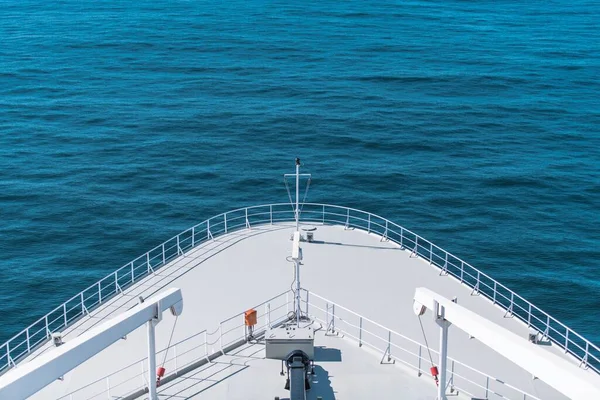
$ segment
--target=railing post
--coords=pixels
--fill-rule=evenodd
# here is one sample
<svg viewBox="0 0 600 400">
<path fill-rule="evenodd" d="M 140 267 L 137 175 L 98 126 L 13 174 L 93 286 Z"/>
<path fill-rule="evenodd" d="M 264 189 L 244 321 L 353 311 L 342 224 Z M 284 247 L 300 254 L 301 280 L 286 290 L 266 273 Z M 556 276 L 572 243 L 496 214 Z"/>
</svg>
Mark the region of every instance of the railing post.
<svg viewBox="0 0 600 400">
<path fill-rule="evenodd" d="M 165 246 L 164 241 L 161 246 L 162 252 L 162 264 L 164 265 L 166 260 L 165 253 Z"/>
<path fill-rule="evenodd" d="M 149 252 L 146 253 L 147 268 L 147 272 L 149 275 L 151 270 L 150 263 Z"/>
<path fill-rule="evenodd" d="M 51 333 L 49 329 L 48 315 L 46 315 L 45 318 L 46 335 L 49 338 L 51 335 Z M 7 344 L 8 346 L 8 341 Z"/>
<path fill-rule="evenodd" d="M 227 214 L 225 213 L 223 214 L 224 220 L 224 233 L 227 233 Z"/>
<path fill-rule="evenodd" d="M 403 234 L 404 229 L 402 226 L 400 229 L 400 246 L 401 248 L 405 247 L 403 246 L 403 242 L 404 232 Z"/>
<path fill-rule="evenodd" d="M 331 323 L 332 329 L 332 333 L 335 333 L 335 304 L 332 304 L 332 319 Z"/>
<path fill-rule="evenodd" d="M 360 317 L 359 324 L 359 347 L 362 347 L 362 335 L 363 319 L 364 318 Z"/>
<path fill-rule="evenodd" d="M 210 219 L 207 220 L 206 236 L 206 240 L 208 240 L 210 237 Z"/>
<path fill-rule="evenodd" d="M 529 303 L 528 310 L 528 318 L 527 323 L 529 328 L 531 325 L 531 307 L 532 309 L 531 303 Z"/>
<path fill-rule="evenodd" d="M 10 367 L 11 360 L 10 353 L 10 349 L 9 345 L 10 341 L 7 341 L 5 347 L 6 347 L 7 363 L 7 367 Z"/>
<path fill-rule="evenodd" d="M 30 342 L 29 327 L 26 330 L 26 335 L 27 349 L 28 354 L 31 350 L 30 346 Z"/>
<path fill-rule="evenodd" d="M 418 354 L 418 376 L 419 378 L 422 374 L 421 369 L 421 361 L 422 351 L 422 347 L 423 346 L 419 345 Z"/>
<path fill-rule="evenodd" d="M 323 205 L 322 208 L 322 223 L 324 226 L 325 218 L 325 205 Z"/>
<path fill-rule="evenodd" d="M 98 294 L 99 300 L 98 304 L 101 304 L 102 302 L 101 285 L 101 281 L 99 281 L 97 285 L 98 287 Z"/>
<path fill-rule="evenodd" d="M 207 332 L 205 329 L 204 334 L 204 344 L 205 356 L 208 356 L 208 350 L 207 345 L 208 347 L 207 336 Z"/>
<path fill-rule="evenodd" d="M 114 275 L 115 283 L 115 294 L 117 294 L 119 289 L 118 280 L 118 271 L 119 270 L 115 271 Z"/>
<path fill-rule="evenodd" d="M 66 303 L 63 303 L 63 311 L 64 321 L 65 329 L 68 325 L 67 318 L 67 314 Z"/>
<path fill-rule="evenodd" d="M 174 371 L 177 372 L 178 368 L 177 357 L 177 350 L 176 345 L 173 346 L 174 356 L 175 367 Z"/>
<path fill-rule="evenodd" d="M 432 262 L 433 258 L 432 259 L 433 253 L 433 245 L 430 241 L 430 259 L 429 261 L 431 266 Z"/>
<path fill-rule="evenodd" d="M 388 361 L 391 361 L 392 356 L 391 351 L 391 331 L 388 331 Z"/>
<path fill-rule="evenodd" d="M 81 308 L 82 316 L 85 312 L 84 297 L 84 296 L 83 292 L 80 292 Z"/>
<path fill-rule="evenodd" d="M 495 282 L 494 280 L 493 298 L 493 304 L 495 304 L 496 300 L 497 284 L 496 280 Z"/>
<path fill-rule="evenodd" d="M 489 377 L 490 376 L 486 377 L 486 381 L 485 396 L 486 400 L 488 398 L 489 388 Z"/>
<path fill-rule="evenodd" d="M 183 250 L 181 249 L 180 242 L 180 236 L 179 233 L 176 237 L 177 251 L 178 256 L 180 254 L 179 252 L 183 253 Z M 163 258 L 163 265 L 164 263 L 164 256 Z M 163 244 L 163 249 L 164 247 L 164 242 Z"/>
<path fill-rule="evenodd" d="M 309 310 L 309 292 L 310 291 L 306 290 L 306 305 L 305 312 L 308 316 Z"/>
<path fill-rule="evenodd" d="M 191 236 L 192 249 L 195 245 L 195 226 L 193 226 L 192 229 L 192 238 Z"/>
<path fill-rule="evenodd" d="M 371 215 L 369 212 L 368 217 L 368 233 L 370 233 L 371 223 Z"/>
<path fill-rule="evenodd" d="M 568 344 L 569 340 L 568 338 L 569 334 L 569 330 L 567 327 L 565 337 L 565 353 L 568 353 Z"/>
<path fill-rule="evenodd" d="M 273 216 L 272 205 L 270 205 L 269 208 L 270 224 L 271 226 L 273 223 Z"/>
<path fill-rule="evenodd" d="M 461 267 L 460 276 L 460 280 L 461 284 L 463 281 L 464 267 L 464 263 L 465 262 L 461 261 Z"/>
<path fill-rule="evenodd" d="M 135 282 L 135 278 L 134 267 L 133 261 L 129 264 L 131 264 L 131 280 L 133 284 Z"/>
</svg>

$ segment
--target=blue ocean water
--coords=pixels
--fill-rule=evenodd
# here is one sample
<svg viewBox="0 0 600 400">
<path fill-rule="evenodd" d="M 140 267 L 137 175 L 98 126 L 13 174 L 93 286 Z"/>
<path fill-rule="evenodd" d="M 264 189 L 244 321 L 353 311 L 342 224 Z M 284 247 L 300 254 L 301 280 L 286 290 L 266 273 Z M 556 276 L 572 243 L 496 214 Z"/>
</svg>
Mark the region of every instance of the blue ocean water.
<svg viewBox="0 0 600 400">
<path fill-rule="evenodd" d="M 380 214 L 415 231 L 473 264 L 597 343 L 600 339 L 600 276 L 600 30 L 600 5 L 591 1 L 329 1 L 115 1 L 0 1 L 0 248 L 3 262 L 0 268 L 1 342 L 90 284 L 174 234 L 214 214 L 242 206 L 287 201 L 281 175 L 292 170 L 297 155 L 314 177 L 308 200 L 346 205 Z"/>
</svg>

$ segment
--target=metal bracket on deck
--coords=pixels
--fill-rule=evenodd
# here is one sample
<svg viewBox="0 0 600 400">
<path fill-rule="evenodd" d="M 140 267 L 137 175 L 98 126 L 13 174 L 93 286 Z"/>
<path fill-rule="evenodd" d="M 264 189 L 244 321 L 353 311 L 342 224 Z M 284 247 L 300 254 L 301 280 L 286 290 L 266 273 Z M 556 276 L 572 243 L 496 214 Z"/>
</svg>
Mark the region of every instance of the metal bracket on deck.
<svg viewBox="0 0 600 400">
<path fill-rule="evenodd" d="M 386 219 L 386 222 L 385 231 L 380 240 L 380 242 L 389 241 L 388 236 L 388 223 Z"/>
<path fill-rule="evenodd" d="M 412 249 L 410 257 L 414 257 L 412 256 L 418 257 L 418 244 L 416 240 L 415 241 L 415 247 Z"/>
<path fill-rule="evenodd" d="M 380 362 L 380 364 L 386 364 L 390 363 L 395 364 L 395 360 L 392 360 L 391 349 L 391 332 L 388 331 L 388 343 L 385 351 Z M 387 354 L 387 362 L 384 362 L 385 359 Z"/>
</svg>

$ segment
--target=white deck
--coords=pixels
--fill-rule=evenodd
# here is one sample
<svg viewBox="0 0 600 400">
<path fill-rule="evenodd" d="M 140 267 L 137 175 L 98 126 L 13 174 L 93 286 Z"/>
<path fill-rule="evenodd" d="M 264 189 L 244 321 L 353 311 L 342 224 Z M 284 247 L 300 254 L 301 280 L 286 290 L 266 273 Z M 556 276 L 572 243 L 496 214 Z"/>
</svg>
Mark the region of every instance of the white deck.
<svg viewBox="0 0 600 400">
<path fill-rule="evenodd" d="M 289 223 L 254 227 L 225 235 L 197 247 L 102 305 L 91 314 L 72 325 L 63 333 L 66 341 L 75 336 L 136 304 L 140 295 L 145 297 L 169 287 L 181 287 L 184 299 L 184 313 L 177 321 L 172 343 L 179 343 L 204 330 L 214 331 L 222 321 L 289 289 L 292 279 L 292 264 L 286 261 L 291 249 L 290 234 L 293 228 Z M 412 311 L 412 299 L 416 286 L 427 287 L 449 298 L 456 296 L 460 304 L 525 337 L 529 330 L 521 321 L 504 317 L 505 312 L 485 298 L 471 294 L 471 289 L 448 276 L 440 276 L 439 270 L 392 243 L 380 241 L 380 236 L 357 230 L 346 230 L 341 226 L 318 226 L 314 243 L 303 243 L 302 286 L 307 289 L 419 342 L 424 343 L 419 321 Z M 419 378 L 415 371 L 396 365 L 379 364 L 382 354 L 357 345 L 354 340 L 319 336 L 315 345 L 340 350 L 342 362 L 318 361 L 317 379 L 329 381 L 329 385 L 318 385 L 324 399 L 397 397 L 400 392 L 405 399 L 435 399 L 435 386 L 427 373 Z M 160 398 L 181 398 L 204 397 L 227 399 L 285 397 L 279 362 L 263 359 L 264 352 L 261 345 L 247 345 L 237 350 L 237 355 L 228 354 L 203 367 L 159 388 Z M 140 361 L 146 358 L 146 333 L 142 327 L 77 368 L 33 397 L 37 399 L 65 399 L 117 398 L 140 387 L 143 365 Z M 565 399 L 540 380 L 532 380 L 530 375 L 455 327 L 450 327 L 449 356 L 542 399 Z M 157 350 L 166 348 L 175 318 L 169 315 L 157 326 Z M 431 317 L 422 320 L 431 349 L 438 348 L 438 330 Z M 491 379 L 487 384 L 484 379 L 478 383 L 489 387 L 488 398 L 495 398 L 493 390 L 506 390 L 505 386 Z M 216 342 L 208 347 L 208 354 L 219 350 L 218 331 L 207 338 Z M 192 361 L 196 350 L 190 348 L 185 355 L 180 344 L 180 363 L 187 357 Z M 47 343 L 27 358 L 32 358 L 53 348 Z M 323 301 L 310 297 L 309 302 L 325 309 Z M 546 349 L 571 359 L 550 344 Z M 524 398 L 508 391 L 507 398 Z M 112 376 L 108 376 L 129 365 L 134 366 Z M 485 390 L 481 389 L 476 395 L 485 399 Z M 599 379 L 595 373 L 589 371 L 590 379 Z M 162 357 L 159 353 L 156 363 L 161 364 Z M 427 362 L 422 369 L 427 372 L 429 366 Z"/>
</svg>

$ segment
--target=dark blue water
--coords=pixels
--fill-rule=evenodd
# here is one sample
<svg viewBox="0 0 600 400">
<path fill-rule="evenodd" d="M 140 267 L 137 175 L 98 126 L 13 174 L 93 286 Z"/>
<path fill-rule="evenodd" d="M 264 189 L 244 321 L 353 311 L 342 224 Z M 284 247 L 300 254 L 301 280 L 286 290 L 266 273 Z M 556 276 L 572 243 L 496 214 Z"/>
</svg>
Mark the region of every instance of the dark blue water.
<svg viewBox="0 0 600 400">
<path fill-rule="evenodd" d="M 293 158 L 299 156 L 314 177 L 309 201 L 343 204 L 374 212 L 406 226 L 477 266 L 594 341 L 599 342 L 600 273 L 600 5 L 590 1 L 382 1 L 244 1 L 216 2 L 194 1 L 62 1 L 25 1 L 0 3 L 0 303 L 2 307 L 1 342 L 88 285 L 181 230 L 222 211 L 247 205 L 285 201 L 287 197 L 280 175 L 293 170 Z"/>
</svg>

